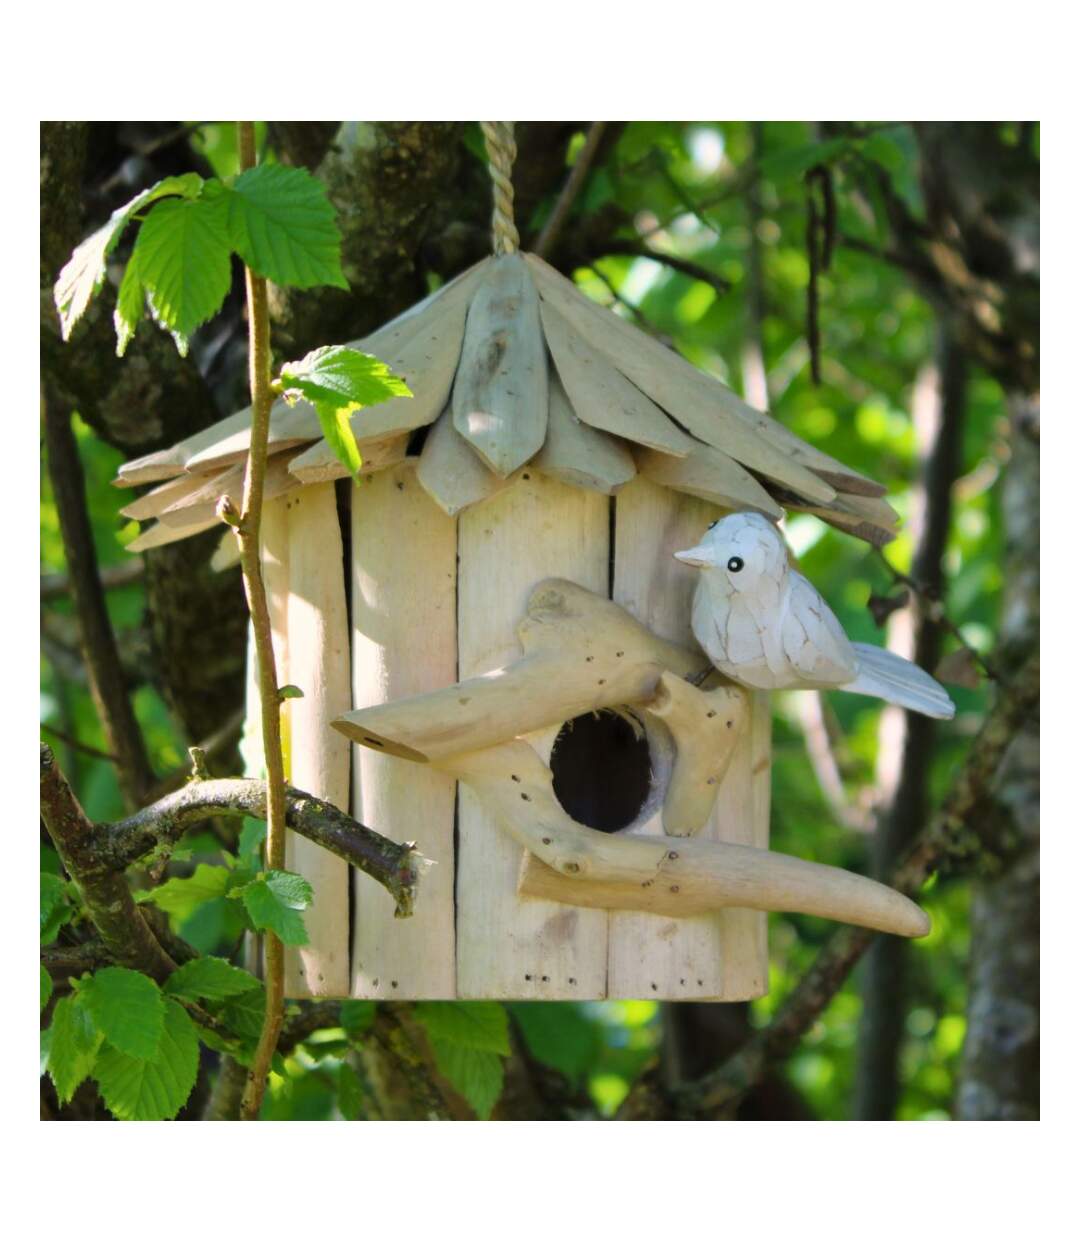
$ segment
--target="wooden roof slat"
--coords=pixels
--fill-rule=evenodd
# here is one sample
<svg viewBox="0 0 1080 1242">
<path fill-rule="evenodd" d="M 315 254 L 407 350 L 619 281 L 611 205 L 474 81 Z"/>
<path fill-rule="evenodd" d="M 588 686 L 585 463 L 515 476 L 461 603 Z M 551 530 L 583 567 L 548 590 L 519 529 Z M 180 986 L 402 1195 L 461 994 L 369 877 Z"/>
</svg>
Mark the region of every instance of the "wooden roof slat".
<svg viewBox="0 0 1080 1242">
<path fill-rule="evenodd" d="M 201 479 L 186 474 L 182 474 L 159 485 L 122 508 L 120 514 L 133 520 L 146 520 L 156 517 L 168 506 L 188 495 L 202 485 Z"/>
<path fill-rule="evenodd" d="M 557 373 L 553 367 L 549 374 L 549 398 L 547 434 L 543 447 L 531 463 L 540 471 L 569 485 L 612 495 L 636 475 L 635 461 L 626 443 L 593 427 L 579 419 L 573 410 Z"/>
<path fill-rule="evenodd" d="M 130 486 L 150 482 L 158 482 L 172 478 L 184 471 L 191 458 L 203 449 L 220 441 L 249 424 L 250 420 L 250 408 L 237 412 L 168 448 L 121 465 L 115 483 L 119 486 Z"/>
<path fill-rule="evenodd" d="M 743 465 L 813 499 L 828 502 L 835 496 L 835 489 L 756 428 L 751 426 L 741 408 L 750 409 L 721 383 L 703 374 L 679 355 L 584 297 L 575 286 L 536 256 L 526 257 L 545 303 L 555 306 L 571 327 L 629 381 L 673 417 L 695 437 L 720 449 Z M 753 412 L 757 418 L 773 422 L 766 415 Z"/>
<path fill-rule="evenodd" d="M 584 422 L 597 429 L 655 450 L 684 458 L 692 451 L 695 442 L 678 427 L 648 397 L 613 366 L 605 354 L 595 353 L 552 304 L 544 302 L 541 309 L 545 335 L 552 358 L 574 412 Z"/>
<path fill-rule="evenodd" d="M 349 476 L 349 470 L 340 460 L 326 440 L 319 440 L 290 461 L 288 471 L 303 485 L 330 481 Z M 397 463 L 405 457 L 409 439 L 409 432 L 385 438 L 358 442 L 362 460 L 360 475 L 367 475 Z"/>
<path fill-rule="evenodd" d="M 240 507 L 245 466 L 238 463 L 205 480 L 202 487 L 163 511 L 160 519 L 167 525 L 182 526 L 215 517 L 217 503 L 224 495 L 231 495 L 238 509 Z M 274 499 L 299 486 L 299 481 L 289 473 L 290 458 L 283 453 L 268 459 L 264 482 L 264 502 Z"/>
<path fill-rule="evenodd" d="M 505 478 L 534 456 L 543 444 L 547 430 L 548 376 L 537 291 L 520 253 L 496 256 L 485 272 L 469 308 L 452 400 L 453 420 L 458 434 L 470 443 L 497 476 Z"/>
<path fill-rule="evenodd" d="M 452 517 L 468 507 L 492 496 L 506 485 L 506 481 L 492 472 L 464 438 L 458 433 L 454 424 L 452 407 L 448 406 L 429 432 L 418 460 L 417 479 L 436 504 Z"/>
<path fill-rule="evenodd" d="M 783 510 L 757 480 L 732 459 L 711 445 L 699 444 L 688 457 L 677 459 L 645 450 L 638 450 L 635 455 L 640 473 L 654 482 L 734 510 L 749 508 L 778 521 L 783 515 Z"/>
</svg>

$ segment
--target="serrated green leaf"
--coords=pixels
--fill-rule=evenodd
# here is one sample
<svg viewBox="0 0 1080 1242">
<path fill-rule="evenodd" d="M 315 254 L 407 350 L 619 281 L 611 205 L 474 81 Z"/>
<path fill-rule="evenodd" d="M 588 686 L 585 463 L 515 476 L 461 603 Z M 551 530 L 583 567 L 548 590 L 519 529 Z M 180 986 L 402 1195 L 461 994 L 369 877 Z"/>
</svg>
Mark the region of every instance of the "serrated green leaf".
<svg viewBox="0 0 1080 1242">
<path fill-rule="evenodd" d="M 49 1030 L 40 1030 L 39 1057 L 39 1077 L 44 1075 L 47 1071 L 48 1061 L 51 1043 L 51 1027 Z"/>
<path fill-rule="evenodd" d="M 182 356 L 186 351 L 186 341 L 193 331 L 219 311 L 231 284 L 230 251 L 227 226 L 228 196 L 218 195 L 192 200 L 168 200 L 155 205 L 141 226 L 132 257 L 156 320 L 174 335 Z"/>
<path fill-rule="evenodd" d="M 52 979 L 46 968 L 42 965 L 40 968 L 40 1007 L 39 1012 L 43 1012 L 51 997 L 53 989 Z"/>
<path fill-rule="evenodd" d="M 44 945 L 51 944 L 55 939 L 59 929 L 73 917 L 73 911 L 66 897 L 66 881 L 60 876 L 45 872 L 40 872 L 40 942 Z"/>
<path fill-rule="evenodd" d="M 265 1010 L 265 989 L 261 983 L 254 988 L 228 1000 L 220 1009 L 217 1014 L 232 1033 L 242 1038 L 258 1038 L 262 1029 Z"/>
<path fill-rule="evenodd" d="M 145 308 L 145 296 L 137 259 L 133 254 L 127 265 L 118 291 L 116 307 L 114 311 L 114 325 L 117 337 L 117 357 L 123 356 L 137 329 Z"/>
<path fill-rule="evenodd" d="M 175 1117 L 187 1100 L 195 1083 L 199 1063 L 198 1038 L 195 1027 L 179 1002 L 170 998 L 165 1000 L 163 1030 L 156 1054 L 151 1060 L 131 1057 L 113 1047 L 106 1046 L 100 1052 L 94 1072 L 104 1102 L 116 1118 L 123 1120 L 163 1120 Z"/>
<path fill-rule="evenodd" d="M 375 1015 L 375 1003 L 371 1001 L 353 1000 L 346 1000 L 341 1003 L 340 1014 L 341 1025 L 350 1041 L 358 1042 L 360 1038 L 372 1025 Z"/>
<path fill-rule="evenodd" d="M 270 871 L 233 891 L 231 895 L 242 900 L 256 930 L 273 931 L 284 944 L 303 945 L 309 942 L 302 915 L 298 912 L 310 906 L 313 894 L 310 884 L 300 876 L 288 872 Z"/>
<path fill-rule="evenodd" d="M 362 1114 L 363 1106 L 363 1086 L 357 1073 L 347 1064 L 342 1064 L 338 1071 L 338 1106 L 343 1118 L 348 1121 L 358 1120 Z"/>
<path fill-rule="evenodd" d="M 116 246 L 127 223 L 136 212 L 153 201 L 169 195 L 178 195 L 190 199 L 198 196 L 204 184 L 197 174 L 192 173 L 163 179 L 112 213 L 107 223 L 80 244 L 62 270 L 54 287 L 54 303 L 60 316 L 62 339 L 67 340 L 75 324 L 83 315 L 92 297 L 100 290 L 105 278 L 107 257 Z"/>
<path fill-rule="evenodd" d="M 107 967 L 94 973 L 80 988 L 80 999 L 87 1006 L 97 1028 L 116 1049 L 131 1057 L 144 1059 L 154 1057 L 163 1030 L 164 1000 L 156 983 L 144 974 L 122 967 Z"/>
<path fill-rule="evenodd" d="M 374 356 L 345 346 L 323 346 L 308 353 L 303 359 L 284 364 L 281 369 L 281 380 L 287 395 L 294 399 L 305 398 L 317 405 L 322 403 L 335 409 L 358 410 L 399 396 L 410 397 L 412 393 L 403 379 L 393 374 L 387 364 Z"/>
<path fill-rule="evenodd" d="M 304 397 L 315 406 L 324 438 L 337 457 L 354 476 L 359 471 L 362 461 L 350 417 L 352 412 L 397 397 L 408 397 L 413 395 L 401 377 L 392 374 L 388 366 L 374 356 L 341 346 L 327 346 L 312 351 L 301 360 L 285 364 L 280 373 L 286 399 L 294 402 Z"/>
<path fill-rule="evenodd" d="M 481 1120 L 489 1118 L 502 1090 L 504 1078 L 503 1062 L 498 1054 L 434 1038 L 432 1042 L 439 1070 L 470 1105 Z"/>
<path fill-rule="evenodd" d="M 333 208 L 321 183 L 304 169 L 264 163 L 242 173 L 235 182 L 229 200 L 228 225 L 231 244 L 251 269 L 281 286 L 307 288 L 323 284 L 349 289 L 340 264 L 341 240 Z"/>
<path fill-rule="evenodd" d="M 432 1040 L 455 1044 L 463 1047 L 505 1055 L 510 1053 L 507 1013 L 503 1006 L 496 1002 L 468 1002 L 447 1001 L 443 1002 L 419 1002 L 414 1012 L 417 1019 L 422 1022 Z"/>
<path fill-rule="evenodd" d="M 596 1027 L 573 1004 L 542 1002 L 513 1003 L 509 1007 L 511 1015 L 521 1031 L 530 1053 L 539 1061 L 562 1073 L 575 1086 L 594 1062 L 598 1051 L 598 1037 Z"/>
<path fill-rule="evenodd" d="M 230 879 L 230 871 L 225 867 L 199 863 L 190 877 L 174 877 L 155 889 L 136 893 L 136 899 L 141 902 L 151 902 L 180 921 L 190 917 L 197 907 L 204 902 L 223 896 Z"/>
<path fill-rule="evenodd" d="M 103 1037 L 98 1030 L 81 994 L 61 998 L 56 1004 L 50 1029 L 47 1068 L 61 1104 L 67 1103 L 81 1083 L 92 1072 Z"/>
<path fill-rule="evenodd" d="M 211 956 L 195 959 L 184 964 L 165 981 L 164 990 L 167 994 L 190 1000 L 220 1000 L 242 994 L 257 986 L 258 982 L 252 975 L 220 958 Z"/>
</svg>

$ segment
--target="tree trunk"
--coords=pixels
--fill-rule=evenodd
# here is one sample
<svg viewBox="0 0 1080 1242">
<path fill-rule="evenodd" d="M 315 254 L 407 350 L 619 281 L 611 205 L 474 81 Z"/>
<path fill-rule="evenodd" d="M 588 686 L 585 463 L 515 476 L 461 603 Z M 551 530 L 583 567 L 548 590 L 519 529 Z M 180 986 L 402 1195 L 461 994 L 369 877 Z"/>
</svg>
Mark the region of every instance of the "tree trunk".
<svg viewBox="0 0 1080 1242">
<path fill-rule="evenodd" d="M 922 461 L 911 527 L 917 545 L 910 575 L 932 600 L 940 597 L 944 587 L 943 559 L 952 517 L 951 488 L 961 469 L 961 448 L 966 406 L 967 362 L 961 350 L 940 329 L 936 361 L 917 380 L 912 412 Z M 898 1065 L 907 1005 L 907 966 L 911 947 L 899 937 L 879 936 L 868 953 L 863 976 L 863 1012 L 860 1024 L 856 1074 L 855 1117 L 865 1120 L 893 1119 L 900 1096 Z M 927 717 L 889 706 L 883 709 L 879 735 L 879 786 L 886 801 L 874 837 L 872 849 L 874 876 L 884 880 L 926 820 L 930 805 L 929 784 L 938 723 Z M 928 599 L 916 597 L 889 619 L 889 647 L 932 673 L 941 655 L 942 628 L 927 615 Z"/>
<path fill-rule="evenodd" d="M 1039 1109 L 1039 728 L 1037 720 L 1017 733 L 997 780 L 997 808 L 1012 849 L 1000 872 L 978 883 L 973 894 L 970 976 L 966 1037 L 955 1109 L 957 1118 L 968 1120 L 1036 1119 Z M 1039 644 L 1039 450 L 1023 428 L 1037 420 L 1037 402 L 1014 401 L 1013 456 L 1006 476 L 1004 506 L 1008 546 L 1002 638 L 1005 661 L 1011 666 Z"/>
</svg>

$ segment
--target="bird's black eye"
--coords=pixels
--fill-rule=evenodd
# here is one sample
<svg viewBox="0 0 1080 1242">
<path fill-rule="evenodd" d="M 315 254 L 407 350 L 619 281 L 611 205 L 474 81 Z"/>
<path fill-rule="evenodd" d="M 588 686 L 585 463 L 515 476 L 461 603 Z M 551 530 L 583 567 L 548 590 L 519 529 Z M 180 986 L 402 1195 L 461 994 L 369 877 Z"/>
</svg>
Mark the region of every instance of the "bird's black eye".
<svg viewBox="0 0 1080 1242">
<path fill-rule="evenodd" d="M 719 519 L 718 519 L 708 525 L 707 529 L 709 530 L 713 529 L 718 523 Z"/>
<path fill-rule="evenodd" d="M 727 563 L 727 568 L 730 572 L 735 573 L 741 571 L 744 566 L 744 562 L 743 559 L 737 556 L 732 556 Z"/>
</svg>

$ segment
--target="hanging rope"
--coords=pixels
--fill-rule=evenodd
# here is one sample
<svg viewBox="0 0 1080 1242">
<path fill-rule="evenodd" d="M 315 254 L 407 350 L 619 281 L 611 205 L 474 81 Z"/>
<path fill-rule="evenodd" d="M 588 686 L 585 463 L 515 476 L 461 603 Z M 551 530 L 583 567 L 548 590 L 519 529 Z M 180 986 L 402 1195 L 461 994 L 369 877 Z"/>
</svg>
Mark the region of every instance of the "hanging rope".
<svg viewBox="0 0 1080 1242">
<path fill-rule="evenodd" d="M 513 209 L 514 192 L 511 176 L 516 153 L 516 145 L 513 134 L 514 122 L 480 122 L 489 162 L 489 171 L 493 185 L 494 209 L 492 219 L 492 232 L 494 252 L 498 254 L 512 254 L 520 248 L 520 237 L 514 222 Z"/>
</svg>

